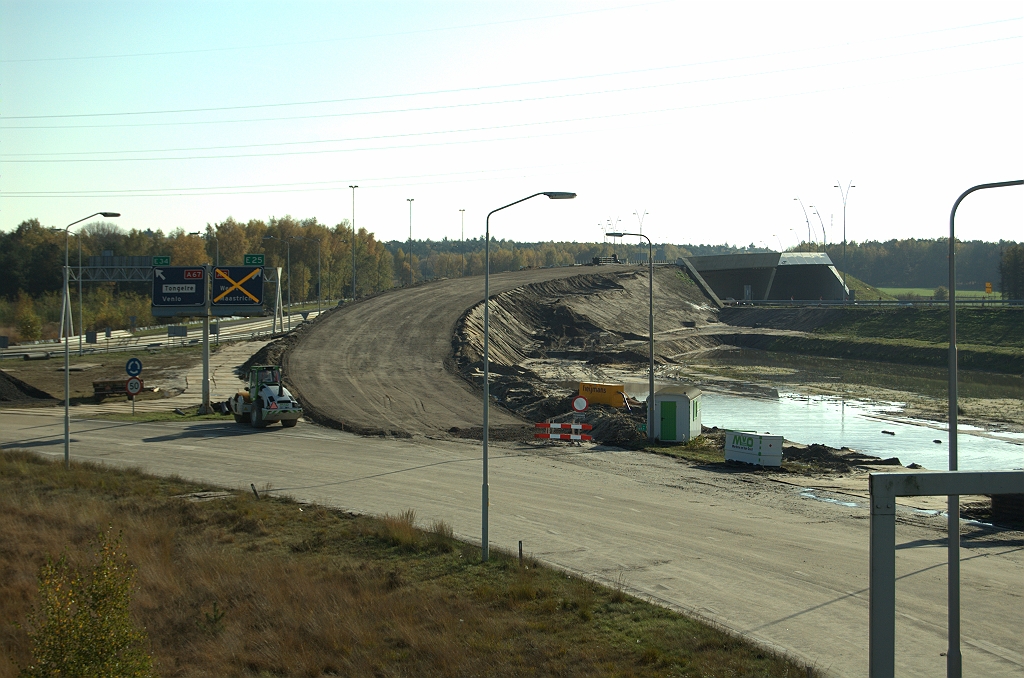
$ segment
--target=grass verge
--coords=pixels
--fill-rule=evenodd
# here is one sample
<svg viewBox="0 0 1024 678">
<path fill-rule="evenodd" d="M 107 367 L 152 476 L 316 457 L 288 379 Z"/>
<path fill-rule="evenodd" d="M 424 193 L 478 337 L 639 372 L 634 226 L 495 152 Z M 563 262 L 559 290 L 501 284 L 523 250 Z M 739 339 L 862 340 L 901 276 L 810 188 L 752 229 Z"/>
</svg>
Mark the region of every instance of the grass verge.
<svg viewBox="0 0 1024 678">
<path fill-rule="evenodd" d="M 204 488 L 176 477 L 164 478 L 77 462 L 70 470 L 30 453 L 6 450 L 0 453 L 0 534 L 5 535 L 0 553 L 0 619 L 24 622 L 36 601 L 36 576 L 45 559 L 67 553 L 71 566 L 84 566 L 90 540 L 110 526 L 123 532 L 127 554 L 138 570 L 133 616 L 147 631 L 157 674 L 170 676 L 471 675 L 655 676 L 805 676 L 818 674 L 719 630 L 624 594 L 623 586 L 610 589 L 511 556 L 492 549 L 491 563 L 480 563 L 478 548 L 455 541 L 447 523 L 418 527 L 411 511 L 377 520 L 277 498 L 256 499 L 249 491 L 217 492 L 207 501 L 193 501 Z M 14 677 L 29 661 L 26 631 L 7 623 L 0 628 L 0 678 Z"/>
</svg>

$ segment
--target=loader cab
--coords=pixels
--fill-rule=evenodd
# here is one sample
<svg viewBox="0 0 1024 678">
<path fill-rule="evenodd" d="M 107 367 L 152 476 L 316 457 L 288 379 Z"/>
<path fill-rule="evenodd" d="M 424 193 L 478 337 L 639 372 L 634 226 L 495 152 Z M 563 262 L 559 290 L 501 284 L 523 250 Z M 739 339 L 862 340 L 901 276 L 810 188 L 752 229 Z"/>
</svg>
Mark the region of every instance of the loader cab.
<svg viewBox="0 0 1024 678">
<path fill-rule="evenodd" d="M 264 384 L 277 386 L 281 384 L 281 371 L 279 367 L 273 366 L 253 368 L 250 373 L 250 381 L 249 386 L 251 394 L 255 392 Z"/>
</svg>

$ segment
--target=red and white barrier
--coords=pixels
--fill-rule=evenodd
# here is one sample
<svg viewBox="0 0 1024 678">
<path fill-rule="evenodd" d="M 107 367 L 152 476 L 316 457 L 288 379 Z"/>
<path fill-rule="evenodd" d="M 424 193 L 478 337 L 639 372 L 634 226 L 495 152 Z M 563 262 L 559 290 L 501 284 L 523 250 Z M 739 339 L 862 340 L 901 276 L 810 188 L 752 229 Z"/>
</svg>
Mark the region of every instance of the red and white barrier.
<svg viewBox="0 0 1024 678">
<path fill-rule="evenodd" d="M 587 441 L 592 441 L 592 436 L 584 434 L 570 434 L 548 433 L 539 433 L 534 435 L 535 438 L 542 439 L 564 440 Z"/>
<path fill-rule="evenodd" d="M 536 423 L 534 427 L 539 428 L 563 429 L 576 430 L 592 430 L 592 426 L 590 424 L 582 423 Z"/>
</svg>

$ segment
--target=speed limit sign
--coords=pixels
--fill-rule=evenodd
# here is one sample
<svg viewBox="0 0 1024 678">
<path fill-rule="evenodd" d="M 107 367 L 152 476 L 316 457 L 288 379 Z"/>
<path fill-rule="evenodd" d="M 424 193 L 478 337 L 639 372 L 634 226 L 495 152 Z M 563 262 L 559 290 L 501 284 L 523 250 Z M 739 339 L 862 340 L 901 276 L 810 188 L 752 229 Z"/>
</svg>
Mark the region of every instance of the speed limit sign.
<svg viewBox="0 0 1024 678">
<path fill-rule="evenodd" d="M 143 388 L 143 381 L 137 377 L 132 377 L 127 380 L 125 387 L 125 390 L 130 396 L 134 396 L 140 393 Z"/>
</svg>

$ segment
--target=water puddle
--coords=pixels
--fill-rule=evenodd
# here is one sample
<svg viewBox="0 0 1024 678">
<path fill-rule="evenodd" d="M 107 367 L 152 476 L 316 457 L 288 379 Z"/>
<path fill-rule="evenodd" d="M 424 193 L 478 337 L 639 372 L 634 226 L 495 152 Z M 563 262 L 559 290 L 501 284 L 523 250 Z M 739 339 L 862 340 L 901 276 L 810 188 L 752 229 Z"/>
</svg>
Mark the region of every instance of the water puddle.
<svg viewBox="0 0 1024 678">
<path fill-rule="evenodd" d="M 799 496 L 821 502 L 829 503 L 841 506 L 855 508 L 860 507 L 860 504 L 853 502 L 840 500 L 828 497 L 817 496 L 812 488 L 802 488 Z"/>
<path fill-rule="evenodd" d="M 778 398 L 753 398 L 706 391 L 703 396 L 702 421 L 704 425 L 782 435 L 788 440 L 805 444 L 819 443 L 836 448 L 848 447 L 880 458 L 898 457 L 904 465 L 915 463 L 932 470 L 945 470 L 948 466 L 947 434 L 942 424 L 891 418 L 902 413 L 902 403 L 892 402 L 875 403 L 824 396 L 809 396 L 781 391 Z M 962 470 L 1024 469 L 1024 435 L 960 425 L 958 429 L 958 466 Z"/>
</svg>

